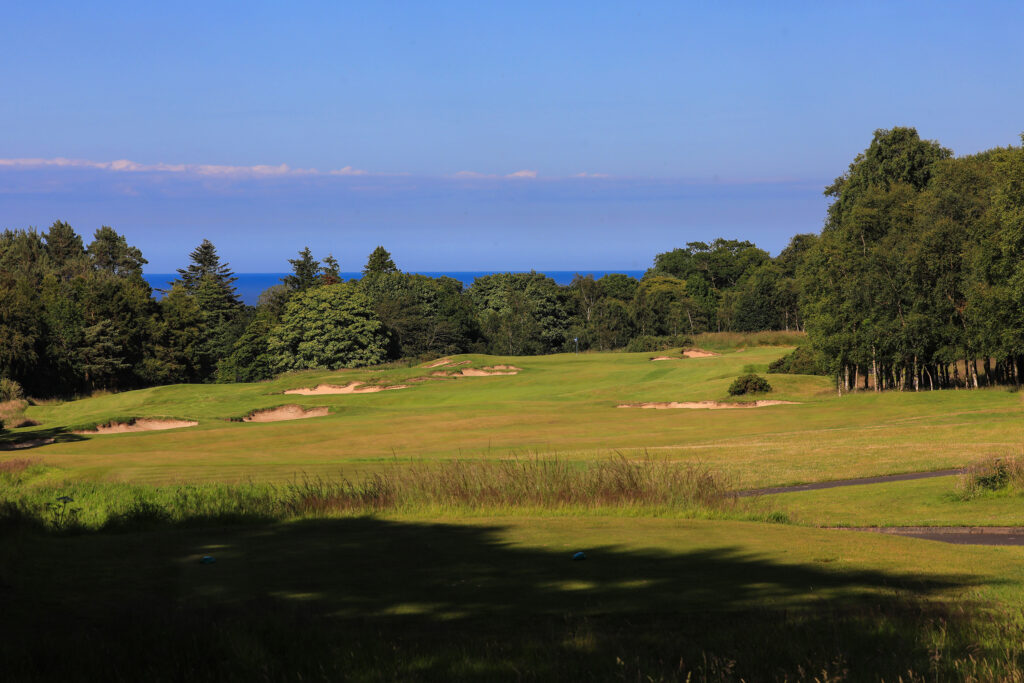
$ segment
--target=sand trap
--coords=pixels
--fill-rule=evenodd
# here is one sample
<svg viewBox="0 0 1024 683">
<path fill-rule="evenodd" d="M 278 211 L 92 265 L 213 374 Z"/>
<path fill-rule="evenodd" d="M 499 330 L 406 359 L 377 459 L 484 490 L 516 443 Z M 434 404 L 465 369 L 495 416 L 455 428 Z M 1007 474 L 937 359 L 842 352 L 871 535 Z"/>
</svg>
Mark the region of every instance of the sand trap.
<svg viewBox="0 0 1024 683">
<path fill-rule="evenodd" d="M 715 357 L 719 355 L 719 354 L 699 349 L 689 349 L 682 352 L 682 355 L 687 358 L 702 358 Z"/>
<path fill-rule="evenodd" d="M 776 400 L 757 400 L 759 401 L 734 403 L 710 401 L 688 402 L 653 402 L 621 404 L 616 407 L 620 408 L 667 409 L 727 409 L 754 408 L 778 405 L 787 405 L 798 404 L 795 402 Z"/>
<path fill-rule="evenodd" d="M 448 359 L 440 359 L 425 366 L 427 368 L 434 368 L 443 366 L 448 365 L 451 361 Z"/>
<path fill-rule="evenodd" d="M 454 376 L 475 377 L 490 376 L 515 375 L 522 369 L 515 366 L 507 365 L 496 365 L 480 368 L 465 368 L 458 372 L 451 375 Z"/>
<path fill-rule="evenodd" d="M 110 434 L 149 431 L 156 431 L 196 426 L 199 422 L 193 421 L 181 420 L 141 418 L 127 423 L 120 423 L 116 422 L 98 426 L 91 430 L 83 430 L 72 432 L 81 435 Z"/>
<path fill-rule="evenodd" d="M 657 357 L 654 357 L 649 360 L 651 361 L 662 361 L 679 360 L 679 358 L 666 356 L 661 356 Z"/>
<path fill-rule="evenodd" d="M 0 444 L 0 450 L 16 450 L 32 448 L 54 443 L 55 439 L 53 438 L 38 438 L 12 443 L 8 443 Z"/>
<path fill-rule="evenodd" d="M 271 422 L 292 420 L 324 416 L 329 412 L 327 407 L 315 407 L 308 409 L 304 409 L 300 406 L 292 404 L 266 409 L 254 411 L 241 420 L 245 422 Z"/>
<path fill-rule="evenodd" d="M 367 385 L 361 382 L 352 382 L 343 386 L 327 384 L 322 384 L 312 388 L 303 388 L 287 390 L 283 394 L 304 395 L 325 395 L 348 394 L 375 393 L 382 391 L 404 389 L 409 387 L 409 385 L 395 385 L 389 386 Z"/>
</svg>

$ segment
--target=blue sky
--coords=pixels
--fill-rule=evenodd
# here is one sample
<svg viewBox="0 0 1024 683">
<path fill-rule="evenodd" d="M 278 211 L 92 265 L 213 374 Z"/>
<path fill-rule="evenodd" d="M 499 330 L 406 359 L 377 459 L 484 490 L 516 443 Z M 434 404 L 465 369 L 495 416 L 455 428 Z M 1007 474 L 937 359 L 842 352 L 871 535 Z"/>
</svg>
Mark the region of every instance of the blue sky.
<svg viewBox="0 0 1024 683">
<path fill-rule="evenodd" d="M 820 192 L 867 144 L 875 128 L 909 124 L 961 154 L 1016 142 L 1024 124 L 1024 60 L 1018 47 L 1024 9 L 1017 3 L 576 3 L 339 3 L 33 3 L 8 5 L 0 26 L 0 132 L 0 227 L 45 227 L 60 217 L 86 233 L 108 223 L 143 249 L 154 273 L 180 267 L 189 248 L 208 236 L 238 271 L 275 271 L 303 245 L 338 256 L 344 269 L 358 269 L 373 246 L 383 244 L 409 270 L 644 268 L 656 254 L 692 240 L 723 236 L 750 239 L 775 253 L 797 232 L 818 231 L 827 202 Z"/>
</svg>

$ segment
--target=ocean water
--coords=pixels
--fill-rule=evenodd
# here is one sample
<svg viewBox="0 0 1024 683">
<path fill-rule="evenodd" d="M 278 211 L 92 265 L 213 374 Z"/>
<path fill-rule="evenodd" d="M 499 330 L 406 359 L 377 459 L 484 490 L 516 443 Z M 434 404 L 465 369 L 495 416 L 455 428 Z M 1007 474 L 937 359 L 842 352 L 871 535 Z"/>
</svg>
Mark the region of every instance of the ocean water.
<svg viewBox="0 0 1024 683">
<path fill-rule="evenodd" d="M 236 273 L 237 281 L 235 285 L 244 303 L 256 306 L 260 294 L 268 288 L 281 283 L 281 279 L 289 273 Z M 578 273 L 584 276 L 590 274 L 596 279 L 611 273 L 621 273 L 636 278 L 641 278 L 645 271 L 641 270 L 583 270 L 577 271 L 565 270 L 563 271 L 547 271 L 542 273 L 561 285 L 568 285 Z M 475 278 L 506 271 L 425 271 L 418 273 L 432 277 L 447 276 L 461 281 L 465 287 L 469 287 Z M 178 277 L 177 273 L 148 273 L 143 276 L 155 290 L 168 289 L 171 281 Z M 341 272 L 343 279 L 357 279 L 361 277 L 360 272 Z M 162 295 L 156 290 L 155 294 L 158 298 Z M 514 272 L 529 272 L 527 271 L 510 271 Z"/>
</svg>

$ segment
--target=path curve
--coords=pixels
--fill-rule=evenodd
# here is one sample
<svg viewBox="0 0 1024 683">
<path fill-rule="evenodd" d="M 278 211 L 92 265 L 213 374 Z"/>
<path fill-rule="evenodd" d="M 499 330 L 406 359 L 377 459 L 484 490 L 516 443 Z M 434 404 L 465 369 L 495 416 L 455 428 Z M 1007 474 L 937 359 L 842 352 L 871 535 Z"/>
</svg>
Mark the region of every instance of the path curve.
<svg viewBox="0 0 1024 683">
<path fill-rule="evenodd" d="M 744 490 L 736 492 L 737 497 L 749 497 L 753 496 L 819 490 L 842 487 L 876 484 L 952 476 L 965 473 L 963 469 L 947 469 L 933 471 L 908 473 L 819 482 L 797 485 Z"/>
</svg>

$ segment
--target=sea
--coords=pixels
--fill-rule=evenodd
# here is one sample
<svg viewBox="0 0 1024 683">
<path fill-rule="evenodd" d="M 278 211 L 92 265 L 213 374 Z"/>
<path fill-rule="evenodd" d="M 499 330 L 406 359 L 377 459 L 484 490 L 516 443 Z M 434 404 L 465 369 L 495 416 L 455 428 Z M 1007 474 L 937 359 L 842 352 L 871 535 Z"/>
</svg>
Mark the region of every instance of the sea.
<svg viewBox="0 0 1024 683">
<path fill-rule="evenodd" d="M 260 294 L 270 287 L 280 284 L 282 279 L 290 273 L 236 273 L 237 280 L 235 286 L 244 304 L 257 305 Z M 569 285 L 577 274 L 585 276 L 590 275 L 597 279 L 611 273 L 620 273 L 639 279 L 646 272 L 642 270 L 560 270 L 542 272 L 560 285 Z M 529 272 L 529 271 L 425 271 L 417 273 L 431 277 L 447 276 L 460 281 L 468 288 L 476 278 L 501 272 Z M 179 277 L 176 273 L 146 273 L 144 277 L 154 289 L 157 298 L 163 296 L 159 290 L 169 289 L 171 282 Z M 346 280 L 361 278 L 361 272 L 342 272 L 341 277 Z"/>
</svg>

